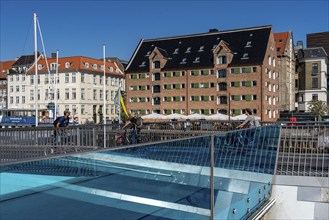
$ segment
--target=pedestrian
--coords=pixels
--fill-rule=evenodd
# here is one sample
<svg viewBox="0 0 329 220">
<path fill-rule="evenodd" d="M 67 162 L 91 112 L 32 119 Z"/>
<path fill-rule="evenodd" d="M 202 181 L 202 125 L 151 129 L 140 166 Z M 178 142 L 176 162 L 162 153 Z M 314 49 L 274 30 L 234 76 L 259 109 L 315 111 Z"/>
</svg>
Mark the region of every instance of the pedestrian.
<svg viewBox="0 0 329 220">
<path fill-rule="evenodd" d="M 64 128 L 69 126 L 69 120 L 70 112 L 69 110 L 65 110 L 64 112 L 64 116 L 58 117 L 56 119 L 53 124 L 54 124 L 55 130 L 54 132 L 55 140 L 60 143 L 61 141 L 61 136 L 64 136 L 64 131 L 61 129 L 59 128 Z"/>
<path fill-rule="evenodd" d="M 138 137 L 142 124 L 142 118 L 138 117 L 137 116 L 133 114 L 132 117 L 130 117 L 126 125 L 124 125 L 123 129 L 126 129 L 127 127 L 131 127 L 131 130 L 132 128 L 130 135 L 131 133 L 131 143 L 136 145 Z"/>
</svg>

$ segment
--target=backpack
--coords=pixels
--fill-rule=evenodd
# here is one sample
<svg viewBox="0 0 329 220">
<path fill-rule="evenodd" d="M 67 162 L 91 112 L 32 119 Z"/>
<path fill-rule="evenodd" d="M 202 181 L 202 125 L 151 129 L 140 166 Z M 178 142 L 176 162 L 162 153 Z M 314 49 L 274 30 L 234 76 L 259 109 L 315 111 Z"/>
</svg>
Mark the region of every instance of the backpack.
<svg viewBox="0 0 329 220">
<path fill-rule="evenodd" d="M 63 116 L 59 117 L 58 117 L 54 120 L 53 124 L 55 128 L 57 125 L 57 124 L 62 117 L 65 117 Z"/>
</svg>

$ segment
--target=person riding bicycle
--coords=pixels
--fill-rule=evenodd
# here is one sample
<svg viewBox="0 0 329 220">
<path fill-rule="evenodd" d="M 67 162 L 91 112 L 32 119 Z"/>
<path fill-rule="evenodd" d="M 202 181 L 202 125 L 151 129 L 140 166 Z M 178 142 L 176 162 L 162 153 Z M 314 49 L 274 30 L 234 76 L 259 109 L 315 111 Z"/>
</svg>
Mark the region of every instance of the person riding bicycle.
<svg viewBox="0 0 329 220">
<path fill-rule="evenodd" d="M 258 120 L 255 116 L 252 115 L 252 110 L 249 108 L 247 108 L 245 113 L 247 116 L 247 117 L 243 123 L 236 127 L 237 129 L 245 127 L 252 128 L 260 127 L 260 124 Z M 254 130 L 255 129 L 250 129 L 246 131 L 246 135 L 245 137 L 247 138 L 248 144 L 253 144 Z"/>
<path fill-rule="evenodd" d="M 136 145 L 138 137 L 141 127 L 141 118 L 136 116 L 137 115 L 132 115 L 128 120 L 127 124 L 125 125 L 124 125 L 123 129 L 127 129 L 127 128 L 131 127 L 131 130 L 132 128 L 130 135 L 131 133 L 131 143 Z"/>
</svg>

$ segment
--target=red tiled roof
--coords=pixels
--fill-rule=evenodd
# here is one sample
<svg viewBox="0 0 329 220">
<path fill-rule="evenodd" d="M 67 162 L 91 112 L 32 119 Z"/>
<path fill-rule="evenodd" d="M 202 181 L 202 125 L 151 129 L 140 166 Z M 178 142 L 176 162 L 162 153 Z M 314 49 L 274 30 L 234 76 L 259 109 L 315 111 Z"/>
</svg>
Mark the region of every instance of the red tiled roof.
<svg viewBox="0 0 329 220">
<path fill-rule="evenodd" d="M 12 60 L 8 61 L 0 62 L 0 79 L 3 79 L 7 77 L 5 73 L 6 73 L 10 70 L 12 66 L 15 61 L 16 60 Z"/>
<path fill-rule="evenodd" d="M 80 56 L 72 56 L 74 57 L 69 57 L 59 58 L 58 61 L 59 65 L 58 70 L 58 72 L 69 71 L 78 70 L 76 69 L 83 70 L 90 70 L 88 71 L 103 73 L 103 71 L 100 67 L 104 64 L 103 60 L 101 60 Z M 121 72 L 114 62 L 106 62 L 106 74 L 108 74 L 120 76 L 124 76 L 125 75 Z M 40 66 L 42 67 L 37 70 L 41 73 L 47 72 L 46 60 L 43 58 L 38 61 L 38 66 L 42 65 Z M 51 63 L 56 63 L 56 58 L 47 58 L 47 60 L 50 70 Z M 35 73 L 34 66 L 27 72 L 30 73 Z M 115 72 L 117 68 L 120 72 Z M 85 64 L 89 63 L 88 68 Z M 66 63 L 69 63 L 69 66 L 66 66 Z"/>
<path fill-rule="evenodd" d="M 279 50 L 276 49 L 278 55 L 280 55 L 284 54 L 287 41 L 289 33 L 290 32 L 283 32 L 279 33 L 274 33 L 274 37 L 276 44 L 276 48 L 279 48 Z"/>
</svg>

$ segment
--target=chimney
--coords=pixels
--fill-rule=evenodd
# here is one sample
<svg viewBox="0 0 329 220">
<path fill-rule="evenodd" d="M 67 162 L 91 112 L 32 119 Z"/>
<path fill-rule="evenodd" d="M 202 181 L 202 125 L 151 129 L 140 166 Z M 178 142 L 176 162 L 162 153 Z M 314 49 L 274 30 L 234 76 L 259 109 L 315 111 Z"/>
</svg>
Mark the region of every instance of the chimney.
<svg viewBox="0 0 329 220">
<path fill-rule="evenodd" d="M 56 58 L 56 53 L 51 53 L 51 58 Z"/>
<path fill-rule="evenodd" d="M 297 49 L 303 49 L 303 41 L 297 41 L 297 47 L 296 45 Z"/>
<path fill-rule="evenodd" d="M 218 32 L 218 29 L 214 28 L 213 29 L 209 29 L 209 33 L 216 32 Z"/>
</svg>

